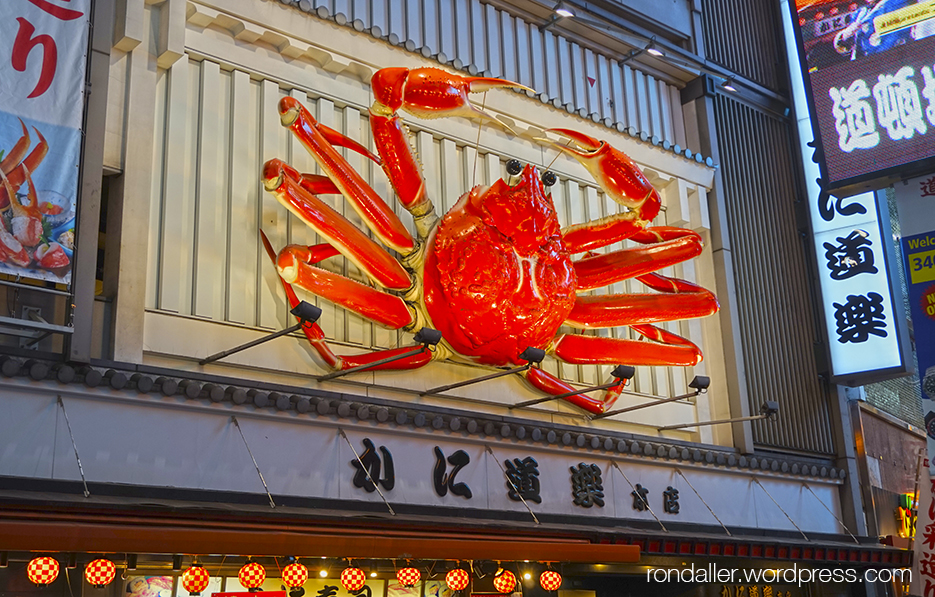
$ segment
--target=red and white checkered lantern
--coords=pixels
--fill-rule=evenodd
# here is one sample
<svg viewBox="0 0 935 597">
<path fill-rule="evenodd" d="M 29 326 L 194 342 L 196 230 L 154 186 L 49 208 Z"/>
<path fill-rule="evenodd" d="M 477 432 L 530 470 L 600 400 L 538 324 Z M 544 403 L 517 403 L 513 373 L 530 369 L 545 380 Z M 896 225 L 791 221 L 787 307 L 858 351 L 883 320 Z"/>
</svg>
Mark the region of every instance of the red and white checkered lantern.
<svg viewBox="0 0 935 597">
<path fill-rule="evenodd" d="M 210 579 L 209 573 L 203 566 L 193 565 L 182 574 L 181 581 L 183 588 L 188 591 L 191 596 L 197 596 L 208 587 Z"/>
<path fill-rule="evenodd" d="M 446 585 L 453 591 L 460 591 L 466 588 L 470 581 L 470 575 L 467 571 L 460 569 L 454 569 L 448 572 L 445 579 Z"/>
<path fill-rule="evenodd" d="M 421 574 L 418 569 L 411 567 L 408 567 L 398 570 L 396 576 L 399 583 L 405 587 L 413 587 L 419 583 L 421 579 Z"/>
<path fill-rule="evenodd" d="M 516 586 L 517 582 L 513 573 L 507 570 L 500 569 L 495 575 L 493 581 L 494 588 L 501 593 L 512 593 Z"/>
<path fill-rule="evenodd" d="M 85 577 L 88 583 L 97 588 L 103 588 L 114 580 L 116 573 L 116 566 L 112 561 L 105 559 L 96 559 L 86 565 L 85 572 Z"/>
<path fill-rule="evenodd" d="M 27 568 L 27 575 L 30 581 L 41 587 L 43 587 L 51 583 L 57 578 L 60 568 L 59 563 L 53 558 L 45 556 L 35 558 L 28 563 Z"/>
<path fill-rule="evenodd" d="M 361 590 L 364 586 L 366 582 L 366 576 L 363 570 L 353 567 L 348 567 L 343 570 L 340 576 L 341 583 L 348 592 L 356 592 Z"/>
<path fill-rule="evenodd" d="M 539 582 L 542 589 L 548 591 L 556 591 L 560 588 L 562 581 L 562 577 L 558 572 L 551 570 L 545 570 L 540 576 Z"/>
<path fill-rule="evenodd" d="M 284 585 L 290 589 L 300 587 L 308 580 L 308 571 L 307 567 L 300 563 L 294 562 L 283 568 L 282 573 L 282 581 Z"/>
<path fill-rule="evenodd" d="M 266 572 L 264 567 L 258 563 L 254 562 L 248 562 L 239 570 L 238 579 L 241 585 L 246 588 L 251 592 L 257 592 L 264 582 L 266 577 Z"/>
</svg>

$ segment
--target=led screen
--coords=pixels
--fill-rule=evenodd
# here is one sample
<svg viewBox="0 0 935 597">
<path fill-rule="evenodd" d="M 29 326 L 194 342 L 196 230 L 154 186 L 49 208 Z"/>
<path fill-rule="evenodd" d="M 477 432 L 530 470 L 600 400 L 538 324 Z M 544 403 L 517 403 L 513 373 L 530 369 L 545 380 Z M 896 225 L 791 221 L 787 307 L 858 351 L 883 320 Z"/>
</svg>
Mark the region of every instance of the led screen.
<svg viewBox="0 0 935 597">
<path fill-rule="evenodd" d="M 806 84 L 810 89 L 812 117 L 824 156 L 820 164 L 827 187 L 833 189 L 883 176 L 904 175 L 914 170 L 909 164 L 923 167 L 922 161 L 935 156 L 935 0 L 856 0 L 836 1 L 795 0 L 795 16 Z"/>
</svg>

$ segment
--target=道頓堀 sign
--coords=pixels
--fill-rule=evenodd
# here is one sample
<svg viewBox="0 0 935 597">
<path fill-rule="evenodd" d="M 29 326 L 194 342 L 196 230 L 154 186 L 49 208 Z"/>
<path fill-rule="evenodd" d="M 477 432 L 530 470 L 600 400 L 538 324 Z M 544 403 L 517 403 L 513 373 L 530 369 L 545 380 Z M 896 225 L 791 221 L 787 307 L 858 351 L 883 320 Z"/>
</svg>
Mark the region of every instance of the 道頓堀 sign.
<svg viewBox="0 0 935 597">
<path fill-rule="evenodd" d="M 75 221 L 90 16 L 90 0 L 10 0 L 4 4 L 4 17 L 0 22 L 0 173 L 0 273 L 64 283 L 70 282 L 75 233 Z"/>
</svg>

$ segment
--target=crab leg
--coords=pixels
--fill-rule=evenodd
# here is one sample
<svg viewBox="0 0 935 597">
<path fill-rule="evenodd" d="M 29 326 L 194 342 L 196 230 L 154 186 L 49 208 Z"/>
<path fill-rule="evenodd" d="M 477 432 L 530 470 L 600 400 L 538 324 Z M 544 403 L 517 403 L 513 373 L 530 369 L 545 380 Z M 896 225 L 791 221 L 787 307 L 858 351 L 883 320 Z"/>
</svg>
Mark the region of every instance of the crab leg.
<svg viewBox="0 0 935 597">
<path fill-rule="evenodd" d="M 409 351 L 408 347 L 384 350 L 352 356 L 340 356 L 335 354 L 327 344 L 324 333 L 317 323 L 303 325 L 302 330 L 312 347 L 331 369 L 343 370 L 359 366 Z M 431 353 L 426 350 L 421 353 L 396 361 L 373 367 L 374 370 L 381 369 L 413 369 L 426 365 L 431 359 Z M 327 245 L 317 245 L 313 247 L 308 247 L 308 257 L 313 263 L 339 254 L 334 248 Z M 300 302 L 291 284 L 280 275 L 280 279 L 291 308 L 297 306 Z M 276 254 L 265 234 L 261 231 L 261 238 L 268 255 L 275 265 L 278 259 Z"/>
<path fill-rule="evenodd" d="M 7 175 L 22 161 L 29 147 L 31 142 L 27 128 L 22 119 L 19 119 L 22 129 L 23 134 L 17 142 L 0 162 L 0 169 Z"/>
<path fill-rule="evenodd" d="M 702 360 L 701 350 L 695 345 L 682 337 L 652 325 L 634 325 L 632 328 L 653 342 L 571 334 L 565 334 L 558 337 L 554 344 L 554 355 L 565 362 L 575 364 L 615 364 L 624 363 L 637 366 L 695 366 Z"/>
<path fill-rule="evenodd" d="M 265 163 L 263 174 L 265 188 L 275 196 L 283 205 L 324 238 L 377 283 L 386 288 L 405 290 L 411 286 L 411 280 L 408 274 L 397 261 L 358 228 L 316 196 L 308 192 L 303 184 L 306 179 L 295 170 L 280 160 L 274 159 Z"/>
<path fill-rule="evenodd" d="M 615 243 L 640 233 L 660 211 L 661 201 L 657 192 L 636 164 L 624 153 L 614 148 L 608 143 L 570 129 L 549 129 L 567 138 L 574 144 L 559 143 L 546 138 L 542 140 L 576 159 L 582 164 L 611 199 L 627 208 L 627 212 L 609 216 L 593 221 L 570 226 L 563 230 L 564 242 L 570 252 L 578 254 Z"/>
<path fill-rule="evenodd" d="M 502 79 L 479 77 L 461 77 L 436 68 L 384 68 L 374 73 L 371 82 L 375 99 L 370 111 L 370 119 L 376 147 L 383 161 L 382 166 L 404 207 L 416 216 L 432 211 L 432 204 L 425 191 L 425 183 L 410 144 L 408 132 L 398 115 L 400 108 L 419 118 L 429 119 L 447 116 L 459 116 L 479 119 L 502 126 L 493 116 L 471 104 L 467 95 L 496 88 L 529 89 L 522 85 Z"/>
<path fill-rule="evenodd" d="M 524 373 L 526 380 L 535 388 L 548 394 L 557 395 L 575 391 L 575 388 L 538 367 L 532 367 Z M 595 414 L 601 414 L 614 403 L 608 404 L 601 400 L 582 394 L 577 394 L 563 398 L 569 403 Z M 621 385 L 626 383 L 621 381 Z"/>
<path fill-rule="evenodd" d="M 675 228 L 667 230 L 679 232 L 673 239 L 655 243 L 642 247 L 628 248 L 605 254 L 584 258 L 574 263 L 579 292 L 605 286 L 627 279 L 650 274 L 656 270 L 674 265 L 697 256 L 701 253 L 703 246 L 700 235 L 692 231 Z M 643 233 L 655 230 L 650 228 Z M 658 237 L 668 236 L 660 234 Z"/>
<path fill-rule="evenodd" d="M 21 243 L 6 229 L 3 218 L 0 218 L 0 261 L 14 264 L 21 267 L 25 267 L 29 265 L 32 260 Z M 10 196 L 16 196 L 6 175 L 0 169 L 0 184 Z"/>
<path fill-rule="evenodd" d="M 12 191 L 9 190 L 6 185 L 0 186 L 0 209 L 6 208 L 9 204 L 10 197 L 14 196 L 16 191 L 26 180 L 26 171 L 34 172 L 48 152 L 48 145 L 45 139 L 36 127 L 33 128 L 39 138 L 39 142 L 36 146 L 22 162 L 19 166 L 14 168 L 9 174 L 8 180 Z"/>
<path fill-rule="evenodd" d="M 279 107 L 282 124 L 290 129 L 309 152 L 324 172 L 378 238 L 387 246 L 402 253 L 410 252 L 414 245 L 412 237 L 392 210 L 334 148 L 335 144 L 350 148 L 380 164 L 381 160 L 359 144 L 318 122 L 296 99 L 287 96 L 280 100 Z"/>
<path fill-rule="evenodd" d="M 705 289 L 687 282 L 679 281 L 683 284 L 692 286 L 694 292 L 686 291 L 675 294 L 625 294 L 586 296 L 578 296 L 565 324 L 577 328 L 591 329 L 660 322 L 707 316 L 717 312 L 718 304 L 714 295 Z"/>
</svg>

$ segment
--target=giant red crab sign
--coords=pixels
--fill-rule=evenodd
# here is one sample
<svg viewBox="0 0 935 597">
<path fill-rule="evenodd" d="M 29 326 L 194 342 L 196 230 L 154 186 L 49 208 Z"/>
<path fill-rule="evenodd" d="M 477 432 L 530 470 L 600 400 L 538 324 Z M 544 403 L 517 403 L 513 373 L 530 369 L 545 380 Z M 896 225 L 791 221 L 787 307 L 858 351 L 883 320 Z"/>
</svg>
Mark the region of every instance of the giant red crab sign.
<svg viewBox="0 0 935 597">
<path fill-rule="evenodd" d="M 373 74 L 372 85 L 375 100 L 370 110 L 371 127 L 379 156 L 317 121 L 295 98 L 284 97 L 279 104 L 281 119 L 317 161 L 324 175 L 303 174 L 276 158 L 265 163 L 263 171 L 265 188 L 328 242 L 313 246 L 288 245 L 277 254 L 263 234 L 264 245 L 277 267 L 292 307 L 298 303 L 293 284 L 388 328 L 412 330 L 427 326 L 440 330 L 444 338 L 438 349 L 373 367 L 383 369 L 414 369 L 442 357 L 497 367 L 523 363 L 519 356 L 526 347 L 543 348 L 566 363 L 695 366 L 702 354 L 694 344 L 653 324 L 716 313 L 718 306 L 714 294 L 690 282 L 663 276 L 655 271 L 697 256 L 702 250 L 701 237 L 688 229 L 648 226 L 660 209 L 660 197 L 637 166 L 624 154 L 604 142 L 568 129 L 552 129 L 567 142 L 546 142 L 582 163 L 609 197 L 627 208 L 625 212 L 561 229 L 547 186 L 554 182 L 554 175 L 542 176 L 533 165 L 510 164 L 511 176 L 488 187 L 469 189 L 440 220 L 436 214 L 398 111 L 425 118 L 456 115 L 492 120 L 491 116 L 470 104 L 467 93 L 522 85 L 501 79 L 457 76 L 435 68 L 385 68 Z M 348 147 L 381 165 L 399 199 L 415 220 L 415 239 L 392 210 L 334 148 Z M 316 351 L 328 366 L 341 371 L 410 351 L 405 347 L 352 356 L 337 356 L 327 345 L 320 327 L 313 323 L 302 328 Z M 642 335 L 642 341 L 572 334 L 555 335 L 562 324 L 578 328 L 630 327 Z M 317 197 L 325 193 L 341 193 L 373 233 L 375 241 Z M 538 390 L 557 396 L 575 389 L 536 366 L 524 371 L 525 379 Z M 314 265 L 341 253 L 369 277 L 371 284 L 363 284 Z M 565 399 L 593 413 L 604 413 L 621 393 L 623 381 L 599 399 L 577 394 Z M 634 277 L 656 292 L 638 294 L 578 295 Z M 628 239 L 641 245 L 598 255 L 592 251 Z M 402 255 L 398 262 L 380 243 Z"/>
</svg>

